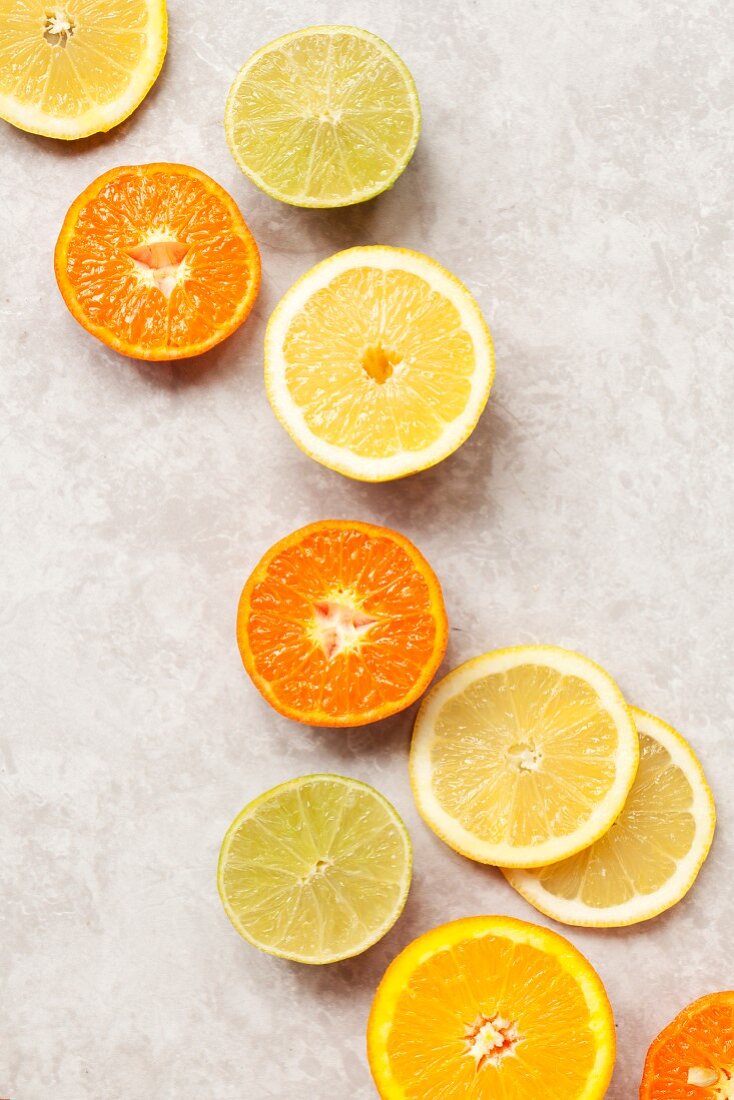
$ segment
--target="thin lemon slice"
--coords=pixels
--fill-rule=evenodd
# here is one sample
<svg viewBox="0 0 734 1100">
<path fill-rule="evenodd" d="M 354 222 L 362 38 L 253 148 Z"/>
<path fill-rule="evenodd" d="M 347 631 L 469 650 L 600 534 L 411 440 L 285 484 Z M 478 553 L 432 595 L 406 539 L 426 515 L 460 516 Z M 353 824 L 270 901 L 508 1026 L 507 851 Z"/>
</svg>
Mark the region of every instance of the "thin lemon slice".
<svg viewBox="0 0 734 1100">
<path fill-rule="evenodd" d="M 165 0 L 62 0 L 51 4 L 30 0 L 0 0 L 0 117 L 24 130 L 54 138 L 75 139 L 111 129 L 129 116 L 141 102 L 158 76 L 165 56 L 167 40 L 167 18 Z"/>
<path fill-rule="evenodd" d="M 361 953 L 382 937 L 394 925 L 405 903 L 411 879 L 412 855 L 408 832 L 393 806 L 374 789 L 359 781 L 334 775 L 311 775 L 291 780 L 264 793 L 245 808 L 231 824 L 222 844 L 218 870 L 218 887 L 226 913 L 237 931 L 254 946 L 276 956 L 312 964 L 329 963 Z"/>
<path fill-rule="evenodd" d="M 414 82 L 405 64 L 383 40 L 365 31 L 346 26 L 315 26 L 285 35 L 258 50 L 244 65 L 230 90 L 225 113 L 225 131 L 234 158 L 251 180 L 271 197 L 303 207 L 338 207 L 364 201 L 393 186 L 413 155 L 420 131 L 420 107 Z"/>
<path fill-rule="evenodd" d="M 367 1031 L 368 1060 L 380 1098 L 388 1100 L 602 1100 L 609 1085 L 615 1058 L 615 1030 L 611 1007 L 601 981 L 589 962 L 563 937 L 547 929 L 507 917 L 477 916 L 454 921 L 424 934 L 408 946 L 388 967 L 374 998 Z"/>
<path fill-rule="evenodd" d="M 416 251 L 372 245 L 342 251 L 312 268 L 286 293 L 271 317 L 266 335 L 265 372 L 267 391 L 273 409 L 295 442 L 308 454 L 326 466 L 359 480 L 380 481 L 400 477 L 434 465 L 458 448 L 473 430 L 487 401 L 494 376 L 494 357 L 491 337 L 475 300 L 458 280 L 434 260 Z"/>
<path fill-rule="evenodd" d="M 540 866 L 558 861 L 590 845 L 610 828 L 623 806 L 637 770 L 640 746 L 632 718 L 617 685 L 601 668 L 579 654 L 553 646 L 523 646 L 491 652 L 463 664 L 448 675 L 427 695 L 416 718 L 410 756 L 411 781 L 418 808 L 428 825 L 451 847 L 476 861 L 510 867 Z"/>
<path fill-rule="evenodd" d="M 650 919 L 677 903 L 689 891 L 711 847 L 715 826 L 715 806 L 702 769 L 690 746 L 672 727 L 646 712 L 631 708 L 639 735 L 641 756 L 638 773 L 623 810 L 610 831 L 589 848 L 568 859 L 545 868 L 504 871 L 510 884 L 540 911 L 557 920 L 571 925 L 606 927 L 629 925 Z"/>
</svg>

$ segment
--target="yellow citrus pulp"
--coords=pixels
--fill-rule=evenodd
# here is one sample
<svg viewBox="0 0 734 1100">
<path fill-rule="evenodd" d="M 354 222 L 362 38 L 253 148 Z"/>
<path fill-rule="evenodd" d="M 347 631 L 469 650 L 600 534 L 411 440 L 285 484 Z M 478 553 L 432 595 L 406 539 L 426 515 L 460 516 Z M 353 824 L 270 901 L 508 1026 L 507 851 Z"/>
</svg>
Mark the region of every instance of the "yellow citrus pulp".
<svg viewBox="0 0 734 1100">
<path fill-rule="evenodd" d="M 608 833 L 587 849 L 569 858 L 544 868 L 504 871 L 509 883 L 542 913 L 567 924 L 592 926 L 622 926 L 650 919 L 678 902 L 692 886 L 711 845 L 715 827 L 714 801 L 701 766 L 689 745 L 676 731 L 656 717 L 633 708 L 641 749 L 639 770 L 622 812 Z"/>
<path fill-rule="evenodd" d="M 530 867 L 553 863 L 589 846 L 609 829 L 623 807 L 638 766 L 639 742 L 631 714 L 616 684 L 601 668 L 579 654 L 553 646 L 522 646 L 488 653 L 460 666 L 438 683 L 424 699 L 415 722 L 410 759 L 411 780 L 418 808 L 428 825 L 451 847 L 474 860 L 501 866 Z"/>
<path fill-rule="evenodd" d="M 36 0 L 0 0 L 0 116 L 21 129 L 55 138 L 76 139 L 114 127 L 128 117 L 142 101 L 158 75 L 166 53 L 167 19 L 165 0 L 61 0 L 47 5 Z"/>
<path fill-rule="evenodd" d="M 486 403 L 494 376 L 494 353 L 490 335 L 477 304 L 466 288 L 437 262 L 418 252 L 372 245 L 343 251 L 316 265 L 289 290 L 274 311 L 266 335 L 265 372 L 268 395 L 274 411 L 296 443 L 317 461 L 350 477 L 368 481 L 390 480 L 432 466 L 457 449 L 473 430 Z"/>
</svg>

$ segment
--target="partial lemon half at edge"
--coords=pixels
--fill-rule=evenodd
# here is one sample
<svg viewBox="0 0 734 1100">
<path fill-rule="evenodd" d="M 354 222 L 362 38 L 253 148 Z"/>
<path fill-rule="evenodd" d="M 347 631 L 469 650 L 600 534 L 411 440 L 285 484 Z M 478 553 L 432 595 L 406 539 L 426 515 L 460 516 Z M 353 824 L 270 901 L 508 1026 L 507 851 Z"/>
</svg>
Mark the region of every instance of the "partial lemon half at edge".
<svg viewBox="0 0 734 1100">
<path fill-rule="evenodd" d="M 111 129 L 129 116 L 144 99 L 161 70 L 167 47 L 167 16 L 165 0 L 64 0 L 49 5 L 33 0 L 0 0 L 0 117 L 22 129 L 45 136 L 73 140 Z"/>
<path fill-rule="evenodd" d="M 271 316 L 265 340 L 265 381 L 272 408 L 298 446 L 321 464 L 358 480 L 388 481 L 433 466 L 457 449 L 472 432 L 486 404 L 494 377 L 494 353 L 490 333 L 474 298 L 459 280 L 433 259 L 419 252 L 384 246 L 366 246 L 340 252 L 313 267 L 286 293 Z"/>
<path fill-rule="evenodd" d="M 617 685 L 603 669 L 578 653 L 552 646 L 522 646 L 491 652 L 459 666 L 432 689 L 422 703 L 415 723 L 410 756 L 411 781 L 418 808 L 428 825 L 452 848 L 477 861 L 501 866 L 520 867 L 542 866 L 562 859 L 590 845 L 609 829 L 623 807 L 638 767 L 639 742 L 631 714 Z"/>
<path fill-rule="evenodd" d="M 404 171 L 414 151 L 420 133 L 421 117 L 418 96 L 411 73 L 393 49 L 372 33 L 348 26 L 315 26 L 289 33 L 257 50 L 242 67 L 230 90 L 225 111 L 225 130 L 230 149 L 240 168 L 258 187 L 273 198 L 302 207 L 339 207 L 367 200 L 390 188 Z"/>
<path fill-rule="evenodd" d="M 408 832 L 394 808 L 377 790 L 356 780 L 325 773 L 296 778 L 269 790 L 245 807 L 230 826 L 221 847 L 218 870 L 218 886 L 224 908 L 235 929 L 255 947 L 276 956 L 310 964 L 326 964 L 361 953 L 381 938 L 397 920 L 407 899 L 412 869 L 412 851 Z"/>
<path fill-rule="evenodd" d="M 643 711 L 632 708 L 640 740 L 641 754 L 639 770 L 623 810 L 611 829 L 589 848 L 568 859 L 542 869 L 504 871 L 509 883 L 539 911 L 563 923 L 580 926 L 612 927 L 629 925 L 647 920 L 675 905 L 691 888 L 712 844 L 716 817 L 713 797 L 699 762 L 690 746 L 671 726 Z"/>
</svg>

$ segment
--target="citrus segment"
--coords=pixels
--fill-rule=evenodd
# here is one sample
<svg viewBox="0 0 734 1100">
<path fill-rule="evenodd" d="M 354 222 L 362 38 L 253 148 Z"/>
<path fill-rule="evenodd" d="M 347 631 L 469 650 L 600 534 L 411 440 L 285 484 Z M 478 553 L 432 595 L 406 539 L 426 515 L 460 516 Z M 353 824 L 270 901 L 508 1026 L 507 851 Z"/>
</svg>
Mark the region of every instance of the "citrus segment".
<svg viewBox="0 0 734 1100">
<path fill-rule="evenodd" d="M 55 265 L 58 284 L 65 301 L 76 320 L 91 333 L 122 354 L 147 360 L 169 360 L 201 354 L 222 340 L 244 321 L 253 306 L 260 284 L 260 261 L 257 247 L 235 203 L 222 188 L 202 172 L 185 165 L 149 164 L 114 169 L 97 178 L 73 203 L 67 215 L 56 246 Z"/>
<path fill-rule="evenodd" d="M 608 1086 L 614 1062 L 615 1036 L 611 1009 L 600 979 L 586 959 L 562 937 L 543 928 L 505 917 L 481 916 L 451 922 L 419 937 L 391 963 L 377 991 L 368 1023 L 368 1060 L 382 1100 L 447 1100 L 456 1096 L 475 1100 L 601 1100 Z"/>
<path fill-rule="evenodd" d="M 601 668 L 577 653 L 551 646 L 524 646 L 492 652 L 461 665 L 439 683 L 422 704 L 415 723 L 410 759 L 411 781 L 419 810 L 430 827 L 454 849 L 480 862 L 513 867 L 540 866 L 560 860 L 587 846 L 608 830 L 622 808 L 638 767 L 639 744 L 632 718 L 617 685 Z"/>
<path fill-rule="evenodd" d="M 355 955 L 375 943 L 393 926 L 403 908 L 410 884 L 412 860 L 410 840 L 406 828 L 390 803 L 371 787 L 352 779 L 329 775 L 309 775 L 277 786 L 250 803 L 233 822 L 223 841 L 218 868 L 218 888 L 226 912 L 237 931 L 253 945 L 269 953 L 306 963 L 327 963 Z"/>
<path fill-rule="evenodd" d="M 33 0 L 0 0 L 2 35 L 0 42 L 0 116 L 21 129 L 56 138 L 73 139 L 108 130 L 121 122 L 141 103 L 160 71 L 166 51 L 167 23 L 165 0 L 67 0 L 50 5 Z"/>
<path fill-rule="evenodd" d="M 238 609 L 237 638 L 244 665 L 263 696 L 282 714 L 309 724 L 331 726 L 361 725 L 390 715 L 412 704 L 426 688 L 441 661 L 447 641 L 447 624 L 440 586 L 427 561 L 406 538 L 388 529 L 354 521 L 322 521 L 300 529 L 277 544 L 264 556 L 245 585 Z"/>
<path fill-rule="evenodd" d="M 251 180 L 271 197 L 303 207 L 337 207 L 364 201 L 391 187 L 404 170 L 413 154 L 420 131 L 420 108 L 414 82 L 404 63 L 384 41 L 366 31 L 340 26 L 316 26 L 288 34 L 261 48 L 244 65 L 230 90 L 225 113 L 225 131 L 234 158 Z"/>
<path fill-rule="evenodd" d="M 573 925 L 604 926 L 628 925 L 652 918 L 678 902 L 689 891 L 710 848 L 715 826 L 714 802 L 701 767 L 690 746 L 669 725 L 642 711 L 631 708 L 640 739 L 640 767 L 622 812 L 608 832 L 587 849 L 563 861 L 538 869 L 504 871 L 509 883 L 540 911 L 555 919 Z"/>
<path fill-rule="evenodd" d="M 473 430 L 488 398 L 494 374 L 492 339 L 477 305 L 464 286 L 436 262 L 419 253 L 390 247 L 368 246 L 343 251 L 317 265 L 289 290 L 272 315 L 266 335 L 265 369 L 267 390 L 273 409 L 297 444 L 317 461 L 357 479 L 376 481 L 399 477 L 436 464 L 459 447 Z"/>
<path fill-rule="evenodd" d="M 734 1096 L 734 990 L 706 995 L 688 1006 L 654 1039 L 647 1055 L 639 1096 L 641 1100 L 731 1100 Z"/>
</svg>

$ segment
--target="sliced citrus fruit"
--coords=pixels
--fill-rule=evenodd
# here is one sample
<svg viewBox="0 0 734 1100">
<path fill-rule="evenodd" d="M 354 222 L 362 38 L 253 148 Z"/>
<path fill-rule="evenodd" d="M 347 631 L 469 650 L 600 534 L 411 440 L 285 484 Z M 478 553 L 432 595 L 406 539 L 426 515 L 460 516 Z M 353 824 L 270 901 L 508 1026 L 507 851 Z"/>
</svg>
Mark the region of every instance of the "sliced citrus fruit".
<svg viewBox="0 0 734 1100">
<path fill-rule="evenodd" d="M 554 646 L 521 646 L 489 653 L 461 665 L 436 685 L 422 704 L 415 723 L 410 758 L 411 779 L 418 808 L 428 825 L 452 848 L 480 862 L 513 867 L 540 866 L 560 860 L 590 845 L 610 828 L 623 806 L 638 767 L 639 743 L 633 720 L 618 687 L 605 671 L 582 655 Z"/>
<path fill-rule="evenodd" d="M 75 139 L 111 129 L 128 117 L 143 100 L 158 75 L 166 53 L 167 21 L 165 0 L 62 0 L 56 5 L 33 0 L 0 0 L 0 23 L 3 29 L 0 44 L 0 117 L 24 130 L 54 138 Z"/>
<path fill-rule="evenodd" d="M 381 938 L 394 924 L 403 909 L 410 885 L 412 857 L 409 835 L 394 807 L 372 787 L 355 780 L 333 775 L 310 775 L 284 783 L 258 797 L 237 816 L 223 840 L 218 867 L 218 887 L 226 913 L 237 931 L 254 946 L 274 955 L 310 964 L 329 963 L 361 953 Z"/>
<path fill-rule="evenodd" d="M 323 726 L 354 726 L 376 721 L 412 705 L 428 686 L 445 652 L 448 628 L 440 585 L 428 563 L 408 538 L 388 529 L 361 522 L 332 520 L 314 523 L 291 534 L 268 551 L 248 579 L 240 599 L 237 626 L 238 642 L 244 665 L 259 690 L 280 713 L 304 723 Z"/>
<path fill-rule="evenodd" d="M 622 812 L 609 831 L 589 848 L 548 867 L 524 870 L 508 869 L 504 872 L 510 884 L 538 910 L 555 919 L 571 925 L 607 927 L 633 924 L 652 918 L 677 903 L 691 887 L 710 849 L 715 827 L 715 804 L 700 764 L 688 743 L 670 726 L 651 715 L 631 707 L 640 740 L 640 767 Z"/>
<path fill-rule="evenodd" d="M 566 939 L 546 929 L 507 917 L 481 916 L 457 920 L 426 933 L 409 945 L 389 966 L 375 996 L 368 1024 L 367 1044 L 370 1067 L 382 1100 L 449 1100 L 462 1097 L 483 1100 L 601 1100 L 610 1081 L 615 1057 L 615 1033 L 612 1011 L 601 980 L 587 960 Z"/>
<path fill-rule="evenodd" d="M 654 1040 L 647 1055 L 639 1096 L 641 1100 L 730 1100 L 734 1095 L 734 990 L 706 995 L 686 1007 Z"/>
<path fill-rule="evenodd" d="M 266 333 L 265 372 L 268 395 L 274 411 L 296 443 L 315 460 L 348 476 L 370 482 L 400 477 L 434 465 L 456 450 L 472 432 L 486 403 L 494 376 L 494 357 L 491 337 L 476 302 L 464 286 L 437 262 L 420 253 L 391 247 L 371 246 L 345 250 L 316 265 L 289 290 L 274 311 Z"/>
<path fill-rule="evenodd" d="M 230 90 L 225 112 L 225 129 L 230 148 L 240 168 L 261 189 L 272 197 L 302 207 L 339 207 L 367 200 L 391 187 L 406 168 L 419 138 L 421 118 L 418 97 L 413 79 L 404 63 L 384 41 L 369 32 L 346 26 L 315 26 L 285 35 L 259 49 L 243 66 Z"/>
<path fill-rule="evenodd" d="M 58 286 L 71 313 L 84 328 L 121 354 L 145 360 L 170 360 L 202 354 L 232 333 L 249 315 L 260 286 L 260 261 L 257 246 L 233 199 L 204 173 L 186 165 L 156 164 L 116 168 L 100 176 L 75 200 L 67 214 L 56 246 L 55 267 Z"/>
</svg>

